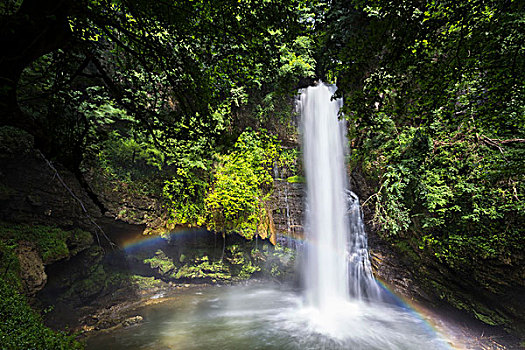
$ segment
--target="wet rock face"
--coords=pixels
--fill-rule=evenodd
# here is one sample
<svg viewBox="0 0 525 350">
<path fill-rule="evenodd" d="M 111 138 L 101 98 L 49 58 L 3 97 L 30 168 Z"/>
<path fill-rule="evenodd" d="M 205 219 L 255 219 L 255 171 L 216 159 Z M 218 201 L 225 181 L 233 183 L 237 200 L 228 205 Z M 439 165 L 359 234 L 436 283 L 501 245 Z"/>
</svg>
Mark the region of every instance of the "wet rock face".
<svg viewBox="0 0 525 350">
<path fill-rule="evenodd" d="M 105 208 L 104 216 L 110 218 L 122 221 L 129 224 L 138 225 L 145 225 L 145 234 L 154 233 L 152 234 L 161 233 L 167 219 L 166 214 L 162 207 L 161 198 L 151 195 L 138 194 L 132 191 L 126 183 L 108 179 L 99 171 L 101 169 L 91 168 L 83 174 L 83 175 L 89 187 L 96 195 L 101 205 Z M 159 229 L 159 233 L 155 231 Z"/>
<path fill-rule="evenodd" d="M 275 229 L 278 236 L 297 237 L 302 237 L 303 233 L 304 211 L 304 207 L 305 185 L 302 183 L 290 183 L 285 180 L 274 180 L 274 190 L 270 202 L 271 213 Z"/>
<path fill-rule="evenodd" d="M 20 276 L 25 293 L 30 296 L 34 295 L 44 287 L 47 281 L 44 264 L 35 244 L 30 242 L 19 242 L 18 246 L 15 251 L 18 257 L 20 269 Z"/>
<path fill-rule="evenodd" d="M 481 264 L 474 270 L 452 269 L 438 262 L 430 256 L 402 241 L 391 245 L 382 244 L 374 246 L 370 252 L 375 276 L 385 282 L 398 293 L 411 299 L 433 305 L 448 305 L 456 309 L 461 310 L 488 325 L 504 327 L 508 332 L 521 336 L 525 330 L 525 322 L 523 316 L 525 312 L 525 296 L 524 279 L 516 277 L 517 270 L 515 266 L 500 266 L 489 262 L 485 265 Z"/>
<path fill-rule="evenodd" d="M 66 228 L 74 228 L 91 229 L 93 226 L 78 200 L 74 198 L 66 187 L 80 200 L 91 217 L 99 217 L 101 213 L 88 196 L 74 175 L 58 164 L 52 164 L 57 172 L 50 167 L 41 153 L 33 147 L 33 138 L 28 134 L 18 129 L 3 127 L 0 131 L 0 220 L 36 224 L 54 225 Z M 61 183 L 59 177 L 64 181 L 65 185 Z"/>
</svg>

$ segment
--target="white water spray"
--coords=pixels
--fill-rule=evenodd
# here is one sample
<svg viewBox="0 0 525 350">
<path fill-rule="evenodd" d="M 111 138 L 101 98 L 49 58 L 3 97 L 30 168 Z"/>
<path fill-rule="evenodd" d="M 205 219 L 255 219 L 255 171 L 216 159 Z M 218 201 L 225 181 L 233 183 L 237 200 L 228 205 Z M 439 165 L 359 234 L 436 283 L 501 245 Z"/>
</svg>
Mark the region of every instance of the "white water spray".
<svg viewBox="0 0 525 350">
<path fill-rule="evenodd" d="M 335 87 L 321 84 L 306 89 L 301 92 L 298 106 L 302 117 L 302 127 L 304 147 L 304 161 L 307 183 L 306 231 L 309 244 L 306 253 L 306 267 L 305 276 L 307 300 L 310 305 L 321 310 L 332 310 L 350 300 L 350 296 L 360 300 L 379 298 L 379 289 L 372 275 L 367 248 L 367 241 L 357 196 L 348 190 L 345 163 L 346 138 L 345 133 L 345 122 L 338 119 L 339 110 L 342 105 L 342 100 L 331 100 Z"/>
</svg>

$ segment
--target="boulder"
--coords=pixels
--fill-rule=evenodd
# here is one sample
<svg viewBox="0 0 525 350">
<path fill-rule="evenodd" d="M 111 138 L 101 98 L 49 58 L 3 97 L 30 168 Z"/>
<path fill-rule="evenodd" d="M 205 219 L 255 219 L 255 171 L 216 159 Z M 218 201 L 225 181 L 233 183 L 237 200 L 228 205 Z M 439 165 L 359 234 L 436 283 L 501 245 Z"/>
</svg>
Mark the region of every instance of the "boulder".
<svg viewBox="0 0 525 350">
<path fill-rule="evenodd" d="M 31 242 L 26 242 L 24 241 L 19 243 L 16 249 L 16 253 L 18 257 L 20 269 L 20 276 L 23 288 L 26 294 L 32 296 L 34 295 L 44 287 L 47 281 L 44 264 L 35 244 Z"/>
</svg>

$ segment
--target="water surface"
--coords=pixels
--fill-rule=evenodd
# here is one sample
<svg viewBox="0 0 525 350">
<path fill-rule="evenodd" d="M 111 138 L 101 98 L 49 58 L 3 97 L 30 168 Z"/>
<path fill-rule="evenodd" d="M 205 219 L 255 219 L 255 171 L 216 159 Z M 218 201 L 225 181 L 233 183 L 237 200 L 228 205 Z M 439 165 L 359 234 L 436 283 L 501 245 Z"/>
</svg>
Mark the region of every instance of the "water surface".
<svg viewBox="0 0 525 350">
<path fill-rule="evenodd" d="M 87 350 L 102 349 L 188 349 L 192 350 L 217 349 L 269 349 L 331 349 L 376 350 L 396 349 L 417 350 L 450 349 L 447 343 L 436 333 L 414 312 L 403 307 L 382 303 L 369 304 L 363 301 L 335 301 L 321 312 L 315 308 L 305 306 L 304 299 L 299 293 L 287 288 L 256 285 L 223 287 L 217 286 L 184 291 L 167 301 L 136 311 L 145 318 L 142 324 L 108 333 L 99 333 L 88 339 Z"/>
</svg>

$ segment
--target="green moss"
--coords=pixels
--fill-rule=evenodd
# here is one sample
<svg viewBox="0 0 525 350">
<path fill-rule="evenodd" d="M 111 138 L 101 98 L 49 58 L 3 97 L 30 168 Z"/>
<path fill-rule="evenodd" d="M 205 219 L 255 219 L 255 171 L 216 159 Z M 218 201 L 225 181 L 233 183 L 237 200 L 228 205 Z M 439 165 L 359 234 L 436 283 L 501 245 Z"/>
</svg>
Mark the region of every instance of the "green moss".
<svg viewBox="0 0 525 350">
<path fill-rule="evenodd" d="M 488 308 L 485 305 L 478 302 L 471 296 L 462 292 L 453 290 L 441 284 L 434 280 L 426 280 L 429 282 L 430 288 L 434 293 L 454 307 L 459 310 L 463 310 L 475 316 L 479 320 L 489 325 L 493 325 L 494 326 L 507 324 L 509 320 L 497 312 Z"/>
<path fill-rule="evenodd" d="M 83 344 L 75 341 L 74 337 L 61 332 L 55 332 L 44 325 L 40 316 L 32 310 L 23 296 L 19 294 L 13 286 L 7 281 L 0 278 L 0 321 L 0 343 L 2 349 L 83 349 Z"/>
<path fill-rule="evenodd" d="M 246 252 L 242 251 L 238 245 L 233 245 L 228 248 L 228 255 L 227 260 L 231 267 L 232 275 L 237 279 L 241 280 L 250 278 L 252 274 L 256 272 L 261 271 L 260 267 L 253 264 L 250 257 Z"/>
<path fill-rule="evenodd" d="M 100 293 L 103 289 L 108 280 L 106 273 L 104 269 L 101 265 L 96 265 L 92 267 L 90 272 L 87 277 L 81 279 L 74 282 L 66 292 L 63 296 L 66 299 L 74 297 L 74 298 L 78 297 L 82 299 L 89 298 Z"/>
<path fill-rule="evenodd" d="M 191 262 L 180 267 L 178 271 L 171 276 L 176 279 L 210 279 L 213 281 L 227 281 L 232 279 L 232 276 L 229 270 L 228 266 L 219 261 L 210 262 L 208 256 L 205 256 L 198 258 L 192 263 Z"/>
<path fill-rule="evenodd" d="M 130 278 L 129 279 L 133 284 L 135 286 L 140 290 L 147 290 L 155 288 L 161 287 L 163 283 L 159 280 L 154 277 L 148 277 L 137 275 L 132 275 L 128 277 Z"/>
<path fill-rule="evenodd" d="M 273 273 L 283 279 L 293 271 L 295 255 L 292 250 L 278 246 L 276 247 L 267 245 L 265 252 L 252 249 L 250 242 L 229 245 L 225 249 L 224 256 L 218 256 L 210 255 L 209 249 L 195 248 L 187 248 L 183 254 L 170 256 L 169 251 L 158 250 L 153 254 L 140 257 L 144 263 L 159 273 L 164 281 L 171 280 L 204 280 L 212 282 L 220 282 L 239 281 L 248 279 L 258 272 L 268 273 L 273 266 Z"/>
<path fill-rule="evenodd" d="M 504 318 L 499 316 L 496 314 L 492 312 L 489 315 L 483 314 L 479 312 L 475 309 L 473 309 L 474 316 L 478 319 L 486 324 L 494 326 L 498 326 L 502 325 L 507 324 L 508 320 Z"/>
<path fill-rule="evenodd" d="M 155 256 L 151 258 L 143 260 L 144 263 L 157 270 L 161 275 L 165 275 L 173 271 L 176 271 L 177 268 L 172 259 L 168 258 L 163 251 L 159 249 L 155 254 Z"/>
<path fill-rule="evenodd" d="M 297 175 L 289 177 L 285 180 L 289 183 L 305 183 L 306 181 L 305 177 Z"/>
<path fill-rule="evenodd" d="M 248 261 L 247 263 L 243 264 L 242 268 L 238 275 L 238 278 L 243 279 L 247 279 L 251 277 L 255 272 L 257 272 L 261 271 L 261 268 L 258 266 L 253 265 L 252 263 Z"/>
<path fill-rule="evenodd" d="M 74 229 L 69 236 L 66 241 L 69 251 L 69 255 L 75 255 L 93 243 L 93 237 L 91 233 L 78 229 Z"/>
<path fill-rule="evenodd" d="M 11 245 L 16 244 L 20 241 L 27 241 L 35 243 L 45 264 L 68 257 L 73 252 L 69 252 L 68 243 L 72 242 L 75 247 L 80 247 L 79 243 L 92 243 L 92 238 L 90 233 L 77 229 L 70 231 L 66 231 L 56 227 L 41 225 L 29 225 L 0 222 L 0 237 Z M 74 251 L 76 254 L 78 251 Z"/>
<path fill-rule="evenodd" d="M 113 292 L 124 285 L 129 283 L 130 279 L 130 275 L 110 270 L 106 268 L 101 264 L 94 264 L 89 270 L 87 274 L 80 276 L 71 284 L 67 290 L 61 297 L 65 300 L 72 300 L 79 301 L 90 300 L 99 295 L 105 295 L 109 292 Z"/>
<path fill-rule="evenodd" d="M 17 256 L 15 252 L 16 244 L 9 244 L 6 242 L 0 240 L 0 271 L 3 271 L 2 277 L 5 282 L 12 286 L 17 290 L 21 290 L 21 281 L 19 275 L 19 261 Z"/>
<path fill-rule="evenodd" d="M 82 349 L 84 345 L 75 341 L 73 336 L 69 336 L 61 332 L 55 332 L 44 325 L 40 316 L 29 305 L 24 296 L 20 294 L 21 287 L 21 283 L 19 275 L 19 262 L 15 251 L 17 244 L 0 239 L 0 349 Z"/>
</svg>

